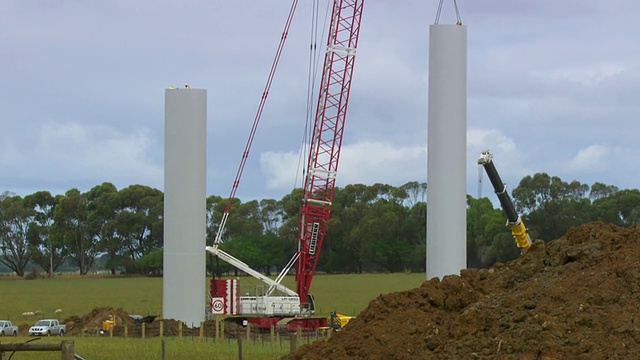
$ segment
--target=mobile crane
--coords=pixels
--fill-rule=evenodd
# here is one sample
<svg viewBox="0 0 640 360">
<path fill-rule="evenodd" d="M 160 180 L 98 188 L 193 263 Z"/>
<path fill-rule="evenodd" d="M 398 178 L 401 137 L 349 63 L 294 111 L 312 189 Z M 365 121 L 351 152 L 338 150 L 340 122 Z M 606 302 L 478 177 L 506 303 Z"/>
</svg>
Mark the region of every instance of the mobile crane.
<svg viewBox="0 0 640 360">
<path fill-rule="evenodd" d="M 488 150 L 483 150 L 478 160 L 478 164 L 483 166 L 499 200 L 504 213 L 507 217 L 507 221 L 506 226 L 510 228 L 513 236 L 518 247 L 525 251 L 529 249 L 532 243 L 526 227 L 520 216 L 516 211 L 510 198 L 505 184 L 502 181 L 498 173 L 492 160 L 493 156 Z"/>
<path fill-rule="evenodd" d="M 240 296 L 237 279 L 212 279 L 210 287 L 211 303 L 211 313 L 233 315 L 265 330 L 273 326 L 290 331 L 298 329 L 313 330 L 327 326 L 327 317 L 314 317 L 315 308 L 314 298 L 309 291 L 326 232 L 331 210 L 345 119 L 346 115 L 364 0 L 334 0 L 330 19 L 319 93 L 313 127 L 311 134 L 300 209 L 297 252 L 274 280 L 252 269 L 248 265 L 219 249 L 218 244 L 249 150 L 268 90 L 297 1 L 294 1 L 281 41 L 242 160 L 213 246 L 207 246 L 206 251 L 215 256 L 264 282 L 269 287 L 260 294 Z M 279 282 L 295 266 L 296 291 L 289 289 Z"/>
</svg>

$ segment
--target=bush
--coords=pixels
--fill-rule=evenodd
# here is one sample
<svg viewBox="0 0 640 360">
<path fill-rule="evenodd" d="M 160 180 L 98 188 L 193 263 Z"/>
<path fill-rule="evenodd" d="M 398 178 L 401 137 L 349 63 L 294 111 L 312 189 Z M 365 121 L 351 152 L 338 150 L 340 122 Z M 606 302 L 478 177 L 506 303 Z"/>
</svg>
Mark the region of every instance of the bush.
<svg viewBox="0 0 640 360">
<path fill-rule="evenodd" d="M 25 274 L 24 278 L 27 280 L 33 280 L 38 278 L 39 276 L 39 272 L 36 267 L 32 267 L 30 271 L 26 274 Z"/>
</svg>

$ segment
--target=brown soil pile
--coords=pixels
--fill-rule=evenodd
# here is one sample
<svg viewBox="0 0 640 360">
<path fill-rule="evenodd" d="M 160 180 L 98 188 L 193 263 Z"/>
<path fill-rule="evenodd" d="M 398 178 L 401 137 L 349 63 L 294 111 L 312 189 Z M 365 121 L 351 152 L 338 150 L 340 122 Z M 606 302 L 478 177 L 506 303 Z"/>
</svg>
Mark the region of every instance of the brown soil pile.
<svg viewBox="0 0 640 360">
<path fill-rule="evenodd" d="M 72 316 L 62 321 L 66 326 L 66 335 L 86 335 L 97 334 L 103 327 L 103 322 L 115 316 L 115 324 L 112 331 L 112 336 L 142 337 L 142 322 L 134 320 L 123 308 L 103 307 L 98 307 L 93 309 L 90 313 L 81 317 L 77 316 Z M 165 336 L 176 336 L 181 335 L 187 337 L 200 335 L 200 327 L 190 327 L 185 324 L 180 325 L 180 321 L 173 319 L 162 319 L 158 317 L 153 321 L 145 324 L 144 333 L 146 337 L 157 337 L 161 333 Z M 224 337 L 235 337 L 239 334 L 246 334 L 245 328 L 233 322 L 229 321 L 224 323 Z M 208 337 L 215 337 L 216 333 L 215 329 L 216 325 L 215 320 L 209 320 L 203 323 L 202 335 Z M 29 325 L 25 325 L 24 331 L 20 327 L 20 332 L 26 335 L 28 332 Z"/>
<path fill-rule="evenodd" d="M 18 325 L 18 335 L 21 336 L 28 336 L 28 331 L 29 329 L 32 325 L 24 323 L 25 324 Z"/>
<path fill-rule="evenodd" d="M 382 295 L 371 302 L 367 308 L 342 331 L 333 335 L 330 339 L 303 346 L 285 359 L 580 359 L 637 359 L 640 353 L 640 226 L 625 228 L 594 222 L 570 229 L 562 238 L 546 243 L 538 240 L 528 252 L 515 261 L 495 265 L 490 269 L 476 269 L 462 270 L 461 275 L 429 280 L 414 290 Z"/>
<path fill-rule="evenodd" d="M 129 316 L 127 312 L 121 308 L 114 309 L 113 307 L 99 307 L 93 309 L 90 313 L 81 317 L 77 316 L 72 316 L 61 322 L 66 325 L 66 333 L 69 335 L 78 335 L 83 333 L 94 333 L 100 330 L 104 321 L 111 319 L 114 316 L 116 325 L 131 325 L 135 323 L 135 320 Z"/>
</svg>

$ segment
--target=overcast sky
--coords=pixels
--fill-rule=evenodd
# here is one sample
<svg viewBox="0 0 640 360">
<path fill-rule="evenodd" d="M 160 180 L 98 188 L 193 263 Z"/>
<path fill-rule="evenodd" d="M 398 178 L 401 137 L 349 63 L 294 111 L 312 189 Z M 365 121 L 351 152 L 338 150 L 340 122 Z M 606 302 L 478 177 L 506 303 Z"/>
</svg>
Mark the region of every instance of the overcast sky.
<svg viewBox="0 0 640 360">
<path fill-rule="evenodd" d="M 1 0 L 0 11 L 0 190 L 25 195 L 44 189 L 59 195 L 74 187 L 84 191 L 106 181 L 120 189 L 138 183 L 163 190 L 164 90 L 173 84 L 208 89 L 207 194 L 228 197 L 291 2 L 192 0 L 170 1 L 114 0 L 107 1 Z M 488 0 L 458 0 L 462 21 L 468 28 L 468 193 L 478 196 L 478 156 L 483 149 L 490 149 L 503 180 L 513 189 L 524 176 L 545 172 L 566 181 L 576 180 L 591 185 L 596 181 L 626 189 L 637 188 L 640 181 L 639 100 L 640 80 L 640 2 L 629 0 Z M 428 57 L 428 26 L 434 23 L 438 1 L 366 0 L 338 174 L 338 185 L 383 183 L 399 186 L 410 181 L 426 182 Z M 273 198 L 279 199 L 300 184 L 298 161 L 304 128 L 309 60 L 311 1 L 300 2 L 237 195 L 243 200 Z M 452 1 L 445 1 L 440 23 L 455 23 Z M 483 196 L 493 197 L 489 181 L 484 180 Z"/>
</svg>

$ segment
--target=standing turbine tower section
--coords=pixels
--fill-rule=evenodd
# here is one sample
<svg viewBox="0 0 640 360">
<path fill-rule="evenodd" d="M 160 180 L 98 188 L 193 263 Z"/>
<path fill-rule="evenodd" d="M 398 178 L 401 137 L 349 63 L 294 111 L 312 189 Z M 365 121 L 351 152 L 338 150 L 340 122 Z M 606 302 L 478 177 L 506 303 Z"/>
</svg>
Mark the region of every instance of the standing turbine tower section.
<svg viewBox="0 0 640 360">
<path fill-rule="evenodd" d="M 311 136 L 299 221 L 299 246 L 297 254 L 296 276 L 297 292 L 304 307 L 313 311 L 313 298 L 308 294 L 329 220 L 337 173 L 354 63 L 359 33 L 363 4 L 362 0 L 334 2 L 329 31 L 315 119 Z"/>
</svg>

